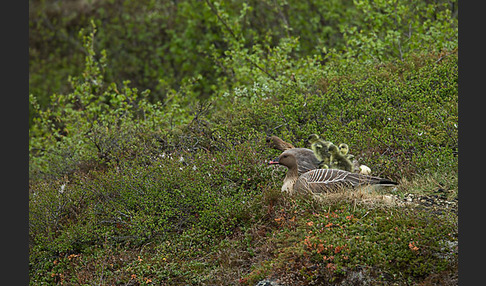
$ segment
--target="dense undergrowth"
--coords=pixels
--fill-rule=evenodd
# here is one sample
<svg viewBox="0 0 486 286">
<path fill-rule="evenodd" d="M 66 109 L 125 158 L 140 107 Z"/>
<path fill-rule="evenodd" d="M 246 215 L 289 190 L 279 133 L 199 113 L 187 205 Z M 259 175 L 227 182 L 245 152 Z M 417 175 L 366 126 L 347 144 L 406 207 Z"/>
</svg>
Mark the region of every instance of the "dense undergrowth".
<svg viewBox="0 0 486 286">
<path fill-rule="evenodd" d="M 390 200 L 391 193 L 399 199 L 408 194 L 435 195 L 440 190 L 446 200 L 455 200 L 458 194 L 458 87 L 457 29 L 446 16 L 452 13 L 446 3 L 412 7 L 400 2 L 393 11 L 390 0 L 373 4 L 367 1 L 329 1 L 329 28 L 312 37 L 318 21 L 297 25 L 299 17 L 315 19 L 304 13 L 289 14 L 288 32 L 283 27 L 264 36 L 264 25 L 275 27 L 289 7 L 282 5 L 249 3 L 246 7 L 237 1 L 231 3 L 181 1 L 176 14 L 163 14 L 171 5 L 147 0 L 147 7 L 129 1 L 94 1 L 95 6 L 106 10 L 90 10 L 64 18 L 58 33 L 66 36 L 70 28 L 79 32 L 79 48 L 84 56 L 68 55 L 84 64 L 77 67 L 66 66 L 54 75 L 54 70 L 43 75 L 38 60 L 43 51 L 31 45 L 31 122 L 29 131 L 29 276 L 31 285 L 253 285 L 265 278 L 278 280 L 285 285 L 457 285 L 457 213 L 451 208 L 436 210 Z M 309 134 L 316 133 L 336 143 L 346 142 L 360 163 L 371 167 L 373 174 L 398 181 L 401 184 L 394 191 L 357 196 L 351 193 L 333 200 L 318 202 L 304 196 L 290 197 L 279 192 L 286 169 L 266 164 L 280 152 L 265 146 L 266 135 L 277 135 L 298 147 L 306 147 L 304 141 Z M 46 10 L 34 9 L 30 28 L 40 29 L 61 14 L 48 1 L 40 2 Z M 167 72 L 167 78 L 146 65 L 143 73 L 129 69 L 142 61 L 168 54 L 156 69 Z M 170 45 L 153 55 L 155 27 L 163 22 L 167 34 L 160 36 Z M 57 81 L 69 73 L 68 85 L 56 91 L 45 89 L 39 78 Z M 117 29 L 128 30 L 126 46 L 111 38 Z M 274 12 L 266 19 L 257 16 L 259 4 Z M 115 63 L 113 59 L 133 50 L 132 61 Z M 402 15 L 396 19 L 394 29 L 388 29 L 389 17 L 381 15 Z M 51 19 L 35 18 L 36 12 L 52 11 Z M 147 22 L 147 26 L 136 33 L 130 29 Z M 49 37 L 47 30 L 31 37 Z M 413 37 L 402 34 L 413 26 Z M 295 4 L 298 12 L 309 4 Z M 176 46 L 192 47 L 183 53 Z M 180 37 L 181 27 L 185 27 L 187 35 Z M 144 50 L 139 45 L 141 40 L 150 50 Z M 411 8 L 418 11 L 413 17 L 409 14 Z M 362 30 L 344 29 L 355 25 Z M 324 56 L 317 51 L 329 48 Z M 126 17 L 131 9 L 136 17 Z M 184 26 L 193 17 L 192 26 Z M 367 18 L 360 11 L 369 11 Z"/>
</svg>

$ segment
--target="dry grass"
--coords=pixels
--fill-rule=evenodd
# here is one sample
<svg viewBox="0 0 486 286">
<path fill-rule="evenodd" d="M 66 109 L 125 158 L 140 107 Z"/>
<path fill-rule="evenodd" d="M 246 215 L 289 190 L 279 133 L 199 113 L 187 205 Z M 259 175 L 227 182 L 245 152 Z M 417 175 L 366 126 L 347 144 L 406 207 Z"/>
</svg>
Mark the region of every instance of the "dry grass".
<svg viewBox="0 0 486 286">
<path fill-rule="evenodd" d="M 458 196 L 458 181 L 457 174 L 443 173 L 438 173 L 429 175 L 421 176 L 416 176 L 412 179 L 402 178 L 399 183 L 400 183 L 397 187 L 396 194 L 409 194 L 407 193 L 423 195 L 431 194 L 435 193 L 440 190 L 445 192 L 448 200 L 452 200 Z"/>
<path fill-rule="evenodd" d="M 367 188 L 360 188 L 355 190 L 345 189 L 338 192 L 331 193 L 325 194 L 313 194 L 313 196 L 320 204 L 327 205 L 334 205 L 338 203 L 346 203 L 351 204 L 355 206 L 369 206 L 391 207 L 400 206 L 402 203 L 393 196 L 387 194 L 383 194 L 381 189 L 375 189 L 365 187 Z M 388 188 L 386 189 L 393 190 L 393 188 Z"/>
</svg>

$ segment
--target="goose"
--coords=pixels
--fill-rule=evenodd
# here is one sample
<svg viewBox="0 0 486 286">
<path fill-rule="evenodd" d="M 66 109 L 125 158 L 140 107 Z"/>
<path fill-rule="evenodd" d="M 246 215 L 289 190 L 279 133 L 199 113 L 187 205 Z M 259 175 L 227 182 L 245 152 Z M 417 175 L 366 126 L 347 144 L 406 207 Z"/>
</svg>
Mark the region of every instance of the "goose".
<svg viewBox="0 0 486 286">
<path fill-rule="evenodd" d="M 284 141 L 280 138 L 276 136 L 271 136 L 266 138 L 266 142 L 268 146 L 274 149 L 280 150 L 281 151 L 285 151 L 296 147 L 289 143 Z"/>
<path fill-rule="evenodd" d="M 340 152 L 338 147 L 336 145 L 332 144 L 329 147 L 329 153 L 331 154 L 330 159 L 331 168 L 335 168 L 351 172 L 353 171 L 353 165 L 351 161 L 344 155 Z"/>
<path fill-rule="evenodd" d="M 381 187 L 398 185 L 398 183 L 390 180 L 378 177 L 355 173 L 337 169 L 317 169 L 311 170 L 302 174 L 299 174 L 298 169 L 298 162 L 300 161 L 296 155 L 289 150 L 283 152 L 280 156 L 269 162 L 269 164 L 277 164 L 282 165 L 288 168 L 281 190 L 284 192 L 289 192 L 290 194 L 306 192 L 310 192 L 314 194 L 322 194 L 339 191 L 344 188 L 355 188 L 368 186 Z"/>
<path fill-rule="evenodd" d="M 307 148 L 291 148 L 293 149 L 286 150 L 287 154 L 291 154 L 296 157 L 298 169 L 298 175 L 302 174 L 311 170 L 318 169 L 321 167 L 322 162 L 317 159 L 313 151 Z"/>
<path fill-rule="evenodd" d="M 331 165 L 330 159 L 331 155 L 328 150 L 329 147 L 332 142 L 326 141 L 318 136 L 317 134 L 311 134 L 307 139 L 307 140 L 310 144 L 312 151 L 314 151 L 316 158 L 324 163 L 321 164 L 329 166 Z"/>
<path fill-rule="evenodd" d="M 319 160 L 317 158 L 312 150 L 307 148 L 296 148 L 291 144 L 282 140 L 282 139 L 276 136 L 271 136 L 266 138 L 266 142 L 269 147 L 282 151 L 292 150 L 291 152 L 296 155 L 299 163 L 298 166 L 299 175 L 313 169 L 322 168 L 328 168 L 328 166 L 324 164 Z"/>
</svg>

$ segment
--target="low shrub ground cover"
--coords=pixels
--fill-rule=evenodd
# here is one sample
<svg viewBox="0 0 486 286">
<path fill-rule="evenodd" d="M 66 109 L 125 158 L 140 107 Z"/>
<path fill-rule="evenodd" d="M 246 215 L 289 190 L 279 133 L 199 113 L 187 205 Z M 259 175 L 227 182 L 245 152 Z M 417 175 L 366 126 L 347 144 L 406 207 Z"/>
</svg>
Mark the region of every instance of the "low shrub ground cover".
<svg viewBox="0 0 486 286">
<path fill-rule="evenodd" d="M 452 55 L 433 69 L 427 63 L 408 71 L 407 80 L 390 81 L 377 77 L 330 80 L 326 91 L 310 95 L 278 95 L 249 110 L 237 104 L 219 116 L 193 119 L 186 127 L 163 133 L 137 125 L 135 120 L 122 119 L 119 127 L 93 128 L 98 142 L 107 146 L 103 157 L 96 146 L 86 146 L 89 156 L 81 157 L 71 169 L 71 161 L 57 161 L 55 168 L 33 169 L 30 191 L 30 214 L 31 282 L 81 284 L 99 280 L 102 284 L 220 284 L 236 284 L 251 285 L 266 277 L 276 277 L 287 284 L 338 283 L 352 278 L 377 283 L 418 283 L 437 273 L 445 282 L 454 280 L 457 255 L 452 248 L 457 239 L 457 215 L 451 210 L 438 215 L 423 209 L 418 211 L 409 206 L 374 206 L 359 201 L 340 200 L 320 204 L 304 199 L 289 198 L 279 192 L 285 169 L 266 166 L 266 161 L 279 154 L 265 146 L 266 132 L 270 131 L 302 147 L 306 134 L 317 132 L 337 142 L 348 142 L 355 154 L 377 174 L 398 180 L 402 184 L 394 193 L 402 199 L 407 193 L 432 194 L 439 189 L 447 190 L 447 199 L 457 198 L 457 164 L 453 101 L 449 98 L 455 94 L 445 84 L 455 86 L 453 67 L 457 62 Z M 383 89 L 382 98 L 391 97 L 398 108 L 411 110 L 422 104 L 427 111 L 430 104 L 437 113 L 390 112 L 391 106 L 382 104 L 370 109 L 370 98 L 356 95 L 371 87 Z M 432 100 L 411 104 L 411 97 L 421 85 L 412 80 L 433 82 L 441 77 L 446 70 L 450 72 L 443 83 L 428 88 Z M 56 148 L 73 148 L 72 141 L 56 141 Z M 347 107 L 341 110 L 323 103 L 332 102 Z M 394 129 L 389 121 L 400 122 Z M 320 112 L 327 107 L 335 111 Z M 31 159 L 51 159 L 46 156 Z"/>
<path fill-rule="evenodd" d="M 241 31 L 243 22 L 228 21 L 236 17 L 226 5 L 206 1 L 204 7 L 207 19 L 229 36 L 211 51 L 219 74 L 202 85 L 205 75 L 186 77 L 186 70 L 178 90 L 167 87 L 162 100 L 150 90 L 139 91 L 130 81 L 114 81 L 107 51 L 96 49 L 96 34 L 107 32 L 94 20 L 79 33 L 85 55 L 83 72 L 68 79 L 69 88 L 46 99 L 30 96 L 31 117 L 29 151 L 29 273 L 31 285 L 84 285 L 96 283 L 102 285 L 254 285 L 265 278 L 285 285 L 457 285 L 458 105 L 457 50 L 454 45 L 454 26 L 444 25 L 448 5 L 430 6 L 416 17 L 423 20 L 425 11 L 436 14 L 442 24 L 427 22 L 425 36 L 396 41 L 385 31 L 375 47 L 370 40 L 369 28 L 360 33 L 353 28 L 341 39 L 334 30 L 320 31 L 337 45 L 326 57 L 300 55 L 299 49 L 311 50 L 307 30 L 303 29 L 303 37 L 260 38 L 260 34 L 250 34 L 255 42 L 250 48 L 229 34 Z M 304 140 L 314 132 L 337 144 L 344 142 L 359 161 L 373 169 L 371 174 L 396 180 L 400 185 L 392 190 L 369 193 L 346 193 L 320 201 L 303 196 L 292 197 L 279 192 L 286 169 L 266 164 L 280 153 L 265 146 L 265 136 L 276 135 L 298 147 L 307 147 Z M 376 7 L 365 1 L 353 1 L 353 8 L 378 9 L 352 26 L 382 19 L 380 30 L 387 26 L 377 11 L 387 14 L 408 11 L 402 2 L 393 13 L 385 0 Z M 420 48 L 419 43 L 429 43 L 434 39 L 441 39 L 440 49 Z M 239 11 L 240 21 L 253 11 L 251 5 Z M 389 43 L 400 43 L 401 51 L 387 49 Z M 360 56 L 356 54 L 358 46 L 370 54 Z M 208 62 L 201 62 L 197 69 L 203 71 Z M 147 1 L 163 10 L 171 8 Z M 194 10 L 184 6 L 180 13 Z M 170 87 L 179 80 L 171 78 Z M 137 77 L 137 85 L 145 83 Z M 201 46 L 200 51 L 211 52 Z"/>
</svg>

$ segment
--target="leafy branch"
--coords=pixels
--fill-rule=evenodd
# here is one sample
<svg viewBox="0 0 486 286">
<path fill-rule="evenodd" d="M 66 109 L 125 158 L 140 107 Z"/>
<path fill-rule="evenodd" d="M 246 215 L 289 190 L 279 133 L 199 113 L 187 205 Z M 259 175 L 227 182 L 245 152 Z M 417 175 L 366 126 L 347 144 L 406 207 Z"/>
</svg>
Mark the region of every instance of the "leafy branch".
<svg viewBox="0 0 486 286">
<path fill-rule="evenodd" d="M 239 39 L 236 34 L 233 30 L 220 16 L 216 8 L 211 1 L 207 0 L 206 1 L 207 5 L 210 7 L 211 11 L 215 14 L 217 18 L 234 39 L 238 41 Z M 272 80 L 277 81 L 276 77 L 273 75 L 268 71 L 256 63 L 247 55 L 245 55 L 245 60 L 249 62 L 250 64 L 264 73 L 272 79 Z"/>
</svg>

